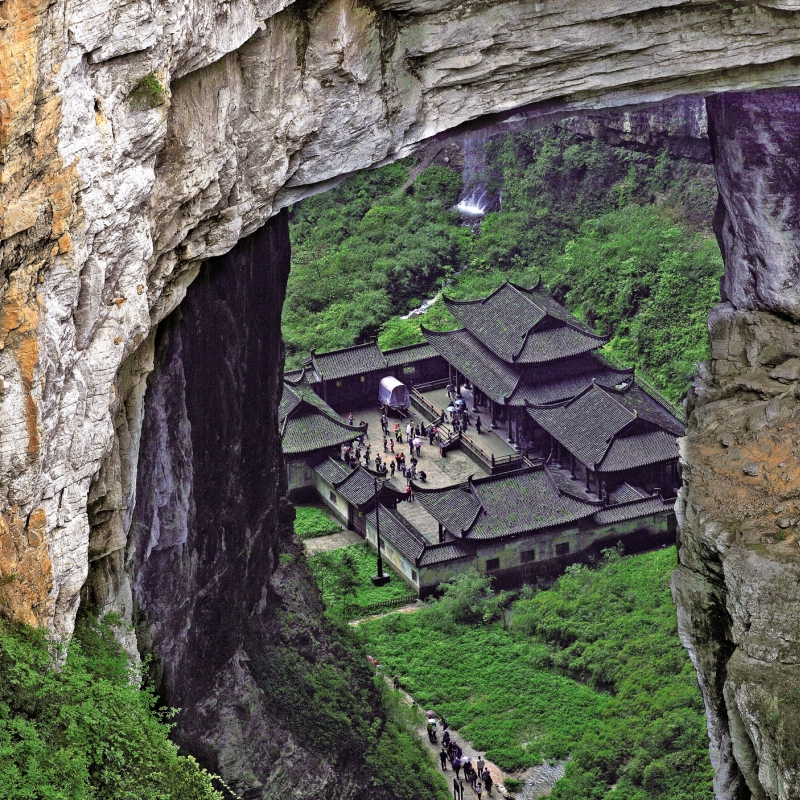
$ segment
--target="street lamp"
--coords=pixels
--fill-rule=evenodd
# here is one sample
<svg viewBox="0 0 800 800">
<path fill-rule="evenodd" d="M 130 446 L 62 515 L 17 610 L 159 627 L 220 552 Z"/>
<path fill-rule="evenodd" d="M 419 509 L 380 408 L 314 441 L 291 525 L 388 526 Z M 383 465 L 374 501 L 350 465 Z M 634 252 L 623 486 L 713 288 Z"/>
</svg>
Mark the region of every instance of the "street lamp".
<svg viewBox="0 0 800 800">
<path fill-rule="evenodd" d="M 380 529 L 378 501 L 379 497 L 379 488 L 378 479 L 375 477 L 374 482 L 375 493 L 374 498 L 374 504 L 376 516 L 376 537 L 377 559 L 377 574 L 370 577 L 374 586 L 382 586 L 389 582 L 391 576 L 384 573 L 381 551 Z"/>
</svg>

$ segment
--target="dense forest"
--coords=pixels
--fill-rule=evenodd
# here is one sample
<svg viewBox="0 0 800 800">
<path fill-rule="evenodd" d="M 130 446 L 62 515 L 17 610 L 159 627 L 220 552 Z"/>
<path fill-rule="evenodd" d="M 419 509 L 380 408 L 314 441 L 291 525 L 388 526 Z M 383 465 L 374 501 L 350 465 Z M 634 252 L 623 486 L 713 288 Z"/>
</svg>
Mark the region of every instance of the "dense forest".
<svg viewBox="0 0 800 800">
<path fill-rule="evenodd" d="M 565 122 L 538 131 L 504 136 L 482 141 L 482 179 L 490 196 L 502 199 L 478 226 L 465 225 L 453 206 L 463 191 L 462 172 L 440 162 L 420 171 L 412 159 L 351 177 L 331 191 L 297 204 L 290 217 L 293 258 L 283 322 L 289 365 L 298 365 L 310 351 L 340 348 L 376 337 L 383 348 L 421 341 L 420 323 L 435 330 L 456 326 L 440 301 L 419 318 L 400 318 L 445 287 L 449 295 L 463 300 L 483 295 L 507 279 L 530 286 L 541 276 L 550 290 L 576 314 L 611 339 L 603 352 L 616 363 L 635 367 L 671 399 L 681 398 L 698 361 L 707 357 L 706 314 L 717 298 L 722 259 L 709 225 L 717 195 L 710 166 L 669 155 L 637 152 L 576 135 Z"/>
</svg>

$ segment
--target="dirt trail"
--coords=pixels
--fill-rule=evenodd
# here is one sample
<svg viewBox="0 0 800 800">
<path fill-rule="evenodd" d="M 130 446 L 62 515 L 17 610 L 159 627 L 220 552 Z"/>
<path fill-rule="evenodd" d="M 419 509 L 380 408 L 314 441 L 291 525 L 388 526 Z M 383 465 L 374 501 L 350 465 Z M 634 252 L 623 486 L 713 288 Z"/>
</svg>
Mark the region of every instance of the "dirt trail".
<svg viewBox="0 0 800 800">
<path fill-rule="evenodd" d="M 449 729 L 452 740 L 456 741 L 461 747 L 465 756 L 470 756 L 474 766 L 479 755 L 483 755 L 493 781 L 492 794 L 488 794 L 485 789 L 482 796 L 484 800 L 489 797 L 503 797 L 508 796 L 504 787 L 505 774 L 497 765 L 487 759 L 484 753 L 475 749 L 460 733 L 451 726 Z M 418 732 L 424 743 L 433 754 L 436 760 L 437 765 L 440 764 L 439 755 L 441 748 L 441 724 L 437 721 L 437 743 L 430 743 L 425 725 L 418 728 Z M 477 798 L 477 794 L 473 790 L 468 781 L 464 780 L 463 769 L 460 774 L 465 797 Z M 452 792 L 455 772 L 448 760 L 445 773 L 450 791 Z M 398 690 L 406 703 L 410 706 L 416 705 L 413 697 L 402 690 Z M 386 681 L 391 682 L 387 676 Z"/>
</svg>

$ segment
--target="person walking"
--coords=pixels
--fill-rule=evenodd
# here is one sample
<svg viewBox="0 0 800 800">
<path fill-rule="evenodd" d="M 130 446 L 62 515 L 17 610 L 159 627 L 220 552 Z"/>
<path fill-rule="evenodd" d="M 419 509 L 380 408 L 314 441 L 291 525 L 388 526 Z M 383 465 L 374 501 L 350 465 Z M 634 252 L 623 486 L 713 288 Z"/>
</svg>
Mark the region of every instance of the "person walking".
<svg viewBox="0 0 800 800">
<path fill-rule="evenodd" d="M 477 780 L 474 786 L 474 790 L 479 800 L 481 800 L 483 791 L 483 786 L 480 780 Z"/>
<path fill-rule="evenodd" d="M 395 460 L 391 460 L 390 465 L 390 477 L 393 478 L 394 476 L 396 467 Z"/>
<path fill-rule="evenodd" d="M 447 756 L 446 750 L 443 747 L 439 754 L 440 761 L 442 770 L 446 772 Z"/>
<path fill-rule="evenodd" d="M 429 440 L 429 445 L 432 446 L 434 442 L 434 439 L 436 435 L 437 431 L 436 427 L 432 423 L 427 432 Z"/>
<path fill-rule="evenodd" d="M 441 720 L 441 724 L 444 731 L 448 731 L 449 724 L 446 717 L 442 715 Z"/>
<path fill-rule="evenodd" d="M 461 761 L 459 757 L 455 757 L 457 758 L 452 759 L 452 764 L 457 778 L 460 780 Z"/>
<path fill-rule="evenodd" d="M 491 792 L 493 783 L 492 779 L 491 774 L 486 767 L 481 774 L 487 793 L 487 795 L 491 795 Z"/>
<path fill-rule="evenodd" d="M 388 419 L 385 413 L 382 413 L 380 420 L 383 433 L 386 434 L 388 433 Z"/>
<path fill-rule="evenodd" d="M 388 447 L 387 438 L 385 435 L 383 438 L 383 452 L 386 453 L 388 452 Z"/>
<path fill-rule="evenodd" d="M 354 416 L 352 412 L 350 412 L 348 416 L 349 425 L 352 427 L 354 422 Z"/>
<path fill-rule="evenodd" d="M 411 422 L 409 422 L 406 427 L 406 431 L 407 443 L 411 443 L 413 436 L 413 428 Z"/>
<path fill-rule="evenodd" d="M 394 426 L 395 440 L 398 442 L 402 442 L 402 436 L 399 422 L 396 422 Z"/>
<path fill-rule="evenodd" d="M 476 430 L 478 434 L 482 434 L 481 433 L 482 422 L 480 417 L 479 414 L 476 418 L 475 423 Z"/>
<path fill-rule="evenodd" d="M 444 732 L 443 733 L 443 745 L 448 746 L 449 746 L 450 740 L 450 735 L 449 730 L 445 727 L 443 727 Z"/>
<path fill-rule="evenodd" d="M 479 774 L 482 775 L 485 765 L 485 763 L 481 754 L 479 754 L 476 763 L 476 767 Z"/>
</svg>

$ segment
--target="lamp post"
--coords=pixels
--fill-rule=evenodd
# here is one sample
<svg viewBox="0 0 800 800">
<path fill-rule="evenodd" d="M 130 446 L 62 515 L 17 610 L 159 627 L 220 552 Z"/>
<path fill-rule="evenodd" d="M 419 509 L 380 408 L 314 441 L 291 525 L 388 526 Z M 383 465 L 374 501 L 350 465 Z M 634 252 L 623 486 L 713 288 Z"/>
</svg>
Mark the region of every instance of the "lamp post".
<svg viewBox="0 0 800 800">
<path fill-rule="evenodd" d="M 373 585 L 378 586 L 385 585 L 390 579 L 390 575 L 384 573 L 381 551 L 381 545 L 378 501 L 379 499 L 379 487 L 378 480 L 376 477 L 374 480 L 375 493 L 374 498 L 374 504 L 376 516 L 376 538 L 377 560 L 377 574 L 370 577 Z"/>
</svg>

